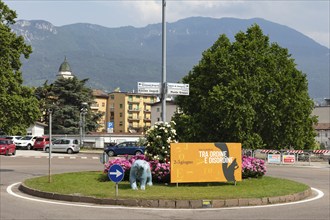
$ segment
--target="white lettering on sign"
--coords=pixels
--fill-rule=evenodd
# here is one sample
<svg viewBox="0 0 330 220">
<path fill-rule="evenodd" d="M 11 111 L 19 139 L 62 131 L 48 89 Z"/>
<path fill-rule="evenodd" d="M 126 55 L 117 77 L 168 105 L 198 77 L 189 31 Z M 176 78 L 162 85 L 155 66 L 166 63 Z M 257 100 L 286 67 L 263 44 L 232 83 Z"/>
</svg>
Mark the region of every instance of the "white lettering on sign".
<svg viewBox="0 0 330 220">
<path fill-rule="evenodd" d="M 227 155 L 227 151 L 199 151 L 199 156 L 204 159 L 204 163 L 206 164 L 223 163 L 232 163 L 232 162 L 234 158 L 232 157 L 228 157 Z"/>
</svg>

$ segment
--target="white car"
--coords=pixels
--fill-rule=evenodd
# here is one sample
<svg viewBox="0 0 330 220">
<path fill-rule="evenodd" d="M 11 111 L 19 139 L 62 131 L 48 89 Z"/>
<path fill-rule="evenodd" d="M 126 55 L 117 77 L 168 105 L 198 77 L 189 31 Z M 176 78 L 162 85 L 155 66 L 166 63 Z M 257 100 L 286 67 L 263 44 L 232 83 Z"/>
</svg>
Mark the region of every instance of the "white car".
<svg viewBox="0 0 330 220">
<path fill-rule="evenodd" d="M 16 141 L 15 140 L 16 148 L 19 149 L 25 149 L 29 150 L 33 149 L 33 146 L 35 141 L 37 137 L 38 136 L 25 136 L 20 139 Z"/>
<path fill-rule="evenodd" d="M 11 140 L 15 143 L 23 137 L 21 136 L 7 136 L 4 138 Z"/>
<path fill-rule="evenodd" d="M 79 142 L 77 139 L 67 138 L 63 138 L 61 139 L 56 139 L 56 140 L 52 142 L 52 152 L 65 152 L 69 154 L 76 153 L 78 153 L 80 150 Z M 48 144 L 44 146 L 44 151 L 49 152 L 49 144 Z"/>
</svg>

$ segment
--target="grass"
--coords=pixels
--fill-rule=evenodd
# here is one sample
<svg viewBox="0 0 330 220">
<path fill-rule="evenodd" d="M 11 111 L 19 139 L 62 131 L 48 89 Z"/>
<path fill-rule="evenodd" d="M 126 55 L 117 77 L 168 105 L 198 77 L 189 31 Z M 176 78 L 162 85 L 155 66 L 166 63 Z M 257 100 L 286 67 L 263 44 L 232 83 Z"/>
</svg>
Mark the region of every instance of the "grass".
<svg viewBox="0 0 330 220">
<path fill-rule="evenodd" d="M 151 187 L 146 185 L 146 191 L 138 190 L 131 190 L 129 181 L 123 181 L 118 184 L 118 198 L 145 199 L 163 199 L 174 200 L 187 199 L 191 200 L 204 199 L 223 199 L 246 198 L 257 198 L 278 196 L 287 195 L 303 191 L 309 188 L 307 185 L 289 180 L 265 176 L 257 179 L 246 179 L 241 182 L 237 182 L 236 186 L 232 183 L 205 183 L 179 184 L 178 188 L 175 184 L 155 184 Z M 24 182 L 27 187 L 43 191 L 70 195 L 91 196 L 98 198 L 115 198 L 115 183 L 110 181 L 105 181 L 107 175 L 100 172 L 78 172 L 76 173 L 70 173 L 51 175 L 51 183 L 48 182 L 48 176 L 29 179 Z"/>
</svg>

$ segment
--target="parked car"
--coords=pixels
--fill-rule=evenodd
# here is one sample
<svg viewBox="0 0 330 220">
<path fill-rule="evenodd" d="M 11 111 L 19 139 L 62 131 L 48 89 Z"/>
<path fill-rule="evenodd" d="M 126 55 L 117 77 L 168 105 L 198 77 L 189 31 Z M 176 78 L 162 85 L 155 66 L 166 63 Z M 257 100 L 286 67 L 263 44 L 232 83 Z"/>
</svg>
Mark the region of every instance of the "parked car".
<svg viewBox="0 0 330 220">
<path fill-rule="evenodd" d="M 23 137 L 21 136 L 7 136 L 4 138 L 11 140 L 15 143 Z"/>
<path fill-rule="evenodd" d="M 78 139 L 67 138 L 63 138 L 61 139 L 57 139 L 54 141 L 52 141 L 52 152 L 65 152 L 69 154 L 75 153 L 79 153 L 80 150 L 79 143 Z M 47 152 L 48 153 L 50 149 L 49 143 L 47 144 L 46 144 L 43 150 Z"/>
<path fill-rule="evenodd" d="M 25 136 L 23 137 L 19 140 L 15 142 L 17 150 L 18 149 L 23 149 L 32 150 L 33 148 L 34 143 L 37 137 L 38 136 Z"/>
<path fill-rule="evenodd" d="M 123 142 L 113 146 L 109 145 L 106 148 L 105 146 L 104 152 L 110 157 L 118 155 L 137 155 L 144 154 L 145 148 L 144 146 L 138 146 L 137 142 L 131 141 L 127 141 L 129 142 Z"/>
<path fill-rule="evenodd" d="M 33 147 L 34 150 L 39 150 L 39 149 L 43 150 L 46 145 L 49 144 L 49 137 L 47 136 L 43 136 L 41 137 L 37 137 L 37 139 L 36 139 L 34 144 Z M 53 142 L 55 139 L 52 138 Z"/>
<path fill-rule="evenodd" d="M 15 155 L 16 153 L 16 146 L 12 140 L 4 138 L 0 138 L 0 154 L 3 154 L 7 156 L 10 154 Z"/>
</svg>

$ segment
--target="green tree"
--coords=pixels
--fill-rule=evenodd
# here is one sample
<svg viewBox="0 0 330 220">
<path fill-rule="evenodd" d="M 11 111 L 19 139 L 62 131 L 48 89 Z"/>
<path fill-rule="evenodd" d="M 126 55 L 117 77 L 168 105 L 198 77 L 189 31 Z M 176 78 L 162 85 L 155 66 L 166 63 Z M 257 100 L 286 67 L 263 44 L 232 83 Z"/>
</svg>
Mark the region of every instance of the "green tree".
<svg viewBox="0 0 330 220">
<path fill-rule="evenodd" d="M 95 113 L 90 110 L 90 106 L 94 103 L 94 99 L 92 95 L 92 90 L 84 85 L 88 79 L 79 80 L 75 77 L 69 79 L 61 78 L 57 79 L 53 84 L 49 85 L 46 81 L 43 86 L 36 89 L 36 95 L 40 100 L 40 108 L 43 109 L 44 115 L 43 119 L 45 123 L 48 123 L 49 117 L 48 109 L 52 109 L 52 132 L 55 134 L 79 134 L 80 122 L 81 117 L 85 117 L 86 132 L 96 131 L 99 125 L 97 123 L 102 116 L 100 112 Z M 85 115 L 86 116 L 81 115 L 82 103 L 87 103 L 87 111 Z"/>
<path fill-rule="evenodd" d="M 28 127 L 35 122 L 40 116 L 38 100 L 34 96 L 34 89 L 22 85 L 23 81 L 22 74 L 20 70 L 22 64 L 20 60 L 22 55 L 26 60 L 32 52 L 31 46 L 25 44 L 23 37 L 17 35 L 11 31 L 10 25 L 15 24 L 16 13 L 12 10 L 0 0 L 0 80 L 1 84 L 0 89 L 0 132 L 8 134 L 25 134 Z"/>
<path fill-rule="evenodd" d="M 235 40 L 232 44 L 225 35 L 221 35 L 214 45 L 204 52 L 201 60 L 188 75 L 183 78 L 183 83 L 190 83 L 190 95 L 177 97 L 177 103 L 184 113 L 175 115 L 174 120 L 177 124 L 177 131 L 180 141 L 242 142 L 244 148 L 278 148 L 292 147 L 296 149 L 313 148 L 315 134 L 312 127 L 316 120 L 311 114 L 313 107 L 313 103 L 308 94 L 307 76 L 297 69 L 294 60 L 285 48 L 281 48 L 278 44 L 269 42 L 269 37 L 264 35 L 259 25 L 253 25 L 245 32 L 236 33 Z"/>
</svg>

